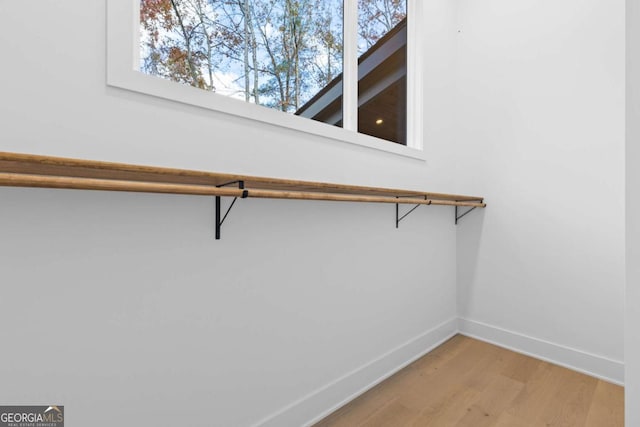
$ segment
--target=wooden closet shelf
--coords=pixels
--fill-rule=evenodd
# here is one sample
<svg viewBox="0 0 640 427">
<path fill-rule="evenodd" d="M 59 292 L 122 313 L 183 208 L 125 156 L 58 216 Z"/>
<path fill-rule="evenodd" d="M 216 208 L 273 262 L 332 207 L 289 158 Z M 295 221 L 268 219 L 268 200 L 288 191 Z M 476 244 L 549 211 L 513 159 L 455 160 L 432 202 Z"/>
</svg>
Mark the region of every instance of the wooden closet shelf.
<svg viewBox="0 0 640 427">
<path fill-rule="evenodd" d="M 456 206 L 456 221 L 470 211 L 459 216 L 457 207 L 482 208 L 487 207 L 482 197 L 360 186 L 272 178 L 137 165 L 4 152 L 0 152 L 0 186 L 8 186 L 96 190 L 216 196 L 217 236 L 224 217 L 220 222 L 220 197 L 314 200 L 426 205 Z M 401 219 L 396 208 L 396 227 Z"/>
</svg>

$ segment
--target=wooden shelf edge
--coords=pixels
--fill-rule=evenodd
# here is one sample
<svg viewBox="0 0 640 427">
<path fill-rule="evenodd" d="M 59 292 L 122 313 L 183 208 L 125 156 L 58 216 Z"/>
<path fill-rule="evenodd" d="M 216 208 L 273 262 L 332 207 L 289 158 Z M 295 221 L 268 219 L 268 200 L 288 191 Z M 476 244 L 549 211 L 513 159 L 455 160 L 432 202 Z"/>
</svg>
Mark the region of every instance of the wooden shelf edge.
<svg viewBox="0 0 640 427">
<path fill-rule="evenodd" d="M 287 193 L 305 193 L 311 195 L 306 199 L 317 200 L 334 200 L 321 198 L 321 194 L 353 196 L 358 199 L 366 196 L 390 198 L 425 199 L 434 201 L 468 202 L 484 205 L 483 197 L 375 187 L 370 187 L 307 181 L 271 178 L 232 174 L 127 164 L 7 152 L 0 152 L 0 173 L 29 176 L 31 181 L 36 176 L 55 178 L 72 178 L 144 183 L 151 184 L 167 184 L 166 191 L 151 191 L 151 188 L 161 188 L 149 185 L 147 190 L 142 190 L 143 186 L 130 184 L 131 189 L 127 190 L 124 185 L 118 184 L 118 188 L 112 191 L 142 191 L 172 193 L 170 185 L 182 186 L 181 190 L 187 190 L 188 185 L 197 186 L 192 191 L 201 191 L 201 187 L 214 187 L 233 181 L 243 181 L 247 189 L 276 192 L 281 195 L 271 198 L 294 198 L 292 197 L 279 197 Z M 60 180 L 39 180 L 37 185 L 27 183 L 25 178 L 24 186 L 60 188 Z M 18 185 L 15 177 L 4 181 L 1 185 Z M 387 199 L 375 202 L 390 203 Z M 418 204 L 415 200 L 405 203 Z M 349 201 L 368 201 L 363 199 Z M 190 192 L 180 194 L 196 194 Z"/>
<path fill-rule="evenodd" d="M 137 192 L 236 197 L 360 202 L 427 205 L 463 206 L 475 208 L 487 207 L 482 197 L 413 191 L 374 187 L 367 187 L 249 176 L 115 163 L 15 153 L 0 152 L 0 186 L 7 186 Z M 243 180 L 245 189 L 217 186 Z"/>
</svg>

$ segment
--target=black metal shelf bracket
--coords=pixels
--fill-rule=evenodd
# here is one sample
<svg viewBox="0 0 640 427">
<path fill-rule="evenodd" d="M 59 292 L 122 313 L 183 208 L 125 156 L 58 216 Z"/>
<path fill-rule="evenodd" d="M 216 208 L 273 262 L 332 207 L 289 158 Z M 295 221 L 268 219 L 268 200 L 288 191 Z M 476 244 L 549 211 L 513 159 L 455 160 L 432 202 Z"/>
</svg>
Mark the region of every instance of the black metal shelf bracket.
<svg viewBox="0 0 640 427">
<path fill-rule="evenodd" d="M 215 196 L 215 239 L 220 241 L 221 231 L 221 227 L 239 197 L 234 197 L 233 201 L 222 218 L 221 217 L 221 196 Z M 248 190 L 245 190 L 245 185 L 244 181 L 238 180 L 240 181 L 233 181 L 216 186 L 218 188 L 237 184 L 239 189 L 244 190 L 241 197 L 243 199 L 248 197 Z"/>
<path fill-rule="evenodd" d="M 459 207 L 457 206 L 455 206 L 455 225 L 458 225 L 459 220 L 471 212 L 476 209 L 476 207 L 472 207 L 461 214 L 459 214 Z M 484 202 L 482 201 L 484 200 L 479 200 L 480 203 Z"/>
<path fill-rule="evenodd" d="M 399 223 L 419 207 L 422 205 L 420 204 L 416 205 L 407 212 L 401 216 L 400 217 L 399 210 L 399 203 L 396 203 L 396 228 L 399 228 Z M 425 194 L 424 199 L 427 200 L 427 196 Z M 400 196 L 397 196 L 396 199 L 400 199 Z M 411 196 L 405 196 L 408 197 L 413 197 Z M 429 205 L 430 203 L 426 204 Z"/>
</svg>

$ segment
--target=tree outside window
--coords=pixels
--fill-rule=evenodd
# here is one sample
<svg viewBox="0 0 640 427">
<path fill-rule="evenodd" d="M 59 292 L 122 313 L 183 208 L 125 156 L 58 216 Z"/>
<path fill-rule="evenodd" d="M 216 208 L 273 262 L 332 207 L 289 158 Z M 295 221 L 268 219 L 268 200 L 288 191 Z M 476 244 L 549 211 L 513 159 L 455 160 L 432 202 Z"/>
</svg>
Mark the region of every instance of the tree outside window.
<svg viewBox="0 0 640 427">
<path fill-rule="evenodd" d="M 344 8 L 342 0 L 140 0 L 140 70 L 145 73 L 263 106 L 333 124 L 342 127 L 342 84 L 344 41 Z M 358 0 L 358 52 L 360 63 L 376 49 L 380 49 L 387 37 L 406 21 L 406 0 Z M 373 82 L 372 78 L 385 79 L 384 71 L 378 70 L 367 81 L 359 76 L 360 85 L 368 85 L 368 99 L 358 105 L 360 117 L 370 123 L 371 104 L 378 110 L 391 101 L 381 99 L 382 94 L 397 96 L 398 88 L 394 92 Z M 405 29 L 405 61 L 404 68 L 406 89 L 406 33 Z M 376 101 L 376 94 L 370 90 L 381 90 Z M 363 131 L 378 137 L 373 131 Z M 397 139 L 393 142 L 407 143 Z"/>
</svg>

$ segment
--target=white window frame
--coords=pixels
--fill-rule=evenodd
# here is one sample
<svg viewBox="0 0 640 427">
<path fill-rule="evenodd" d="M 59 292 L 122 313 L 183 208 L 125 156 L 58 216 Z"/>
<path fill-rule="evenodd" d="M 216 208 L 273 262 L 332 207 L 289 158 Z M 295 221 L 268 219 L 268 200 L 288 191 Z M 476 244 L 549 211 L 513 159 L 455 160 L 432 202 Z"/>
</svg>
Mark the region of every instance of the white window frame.
<svg viewBox="0 0 640 427">
<path fill-rule="evenodd" d="M 407 39 L 407 146 L 398 144 L 357 132 L 357 67 L 357 0 L 345 0 L 343 79 L 343 128 L 286 113 L 224 96 L 143 73 L 139 71 L 139 0 L 107 0 L 107 85 L 112 86 L 249 119 L 362 146 L 420 160 L 425 160 L 423 146 L 422 89 L 422 36 L 418 22 L 422 21 L 422 0 L 406 0 L 409 13 Z"/>
</svg>

